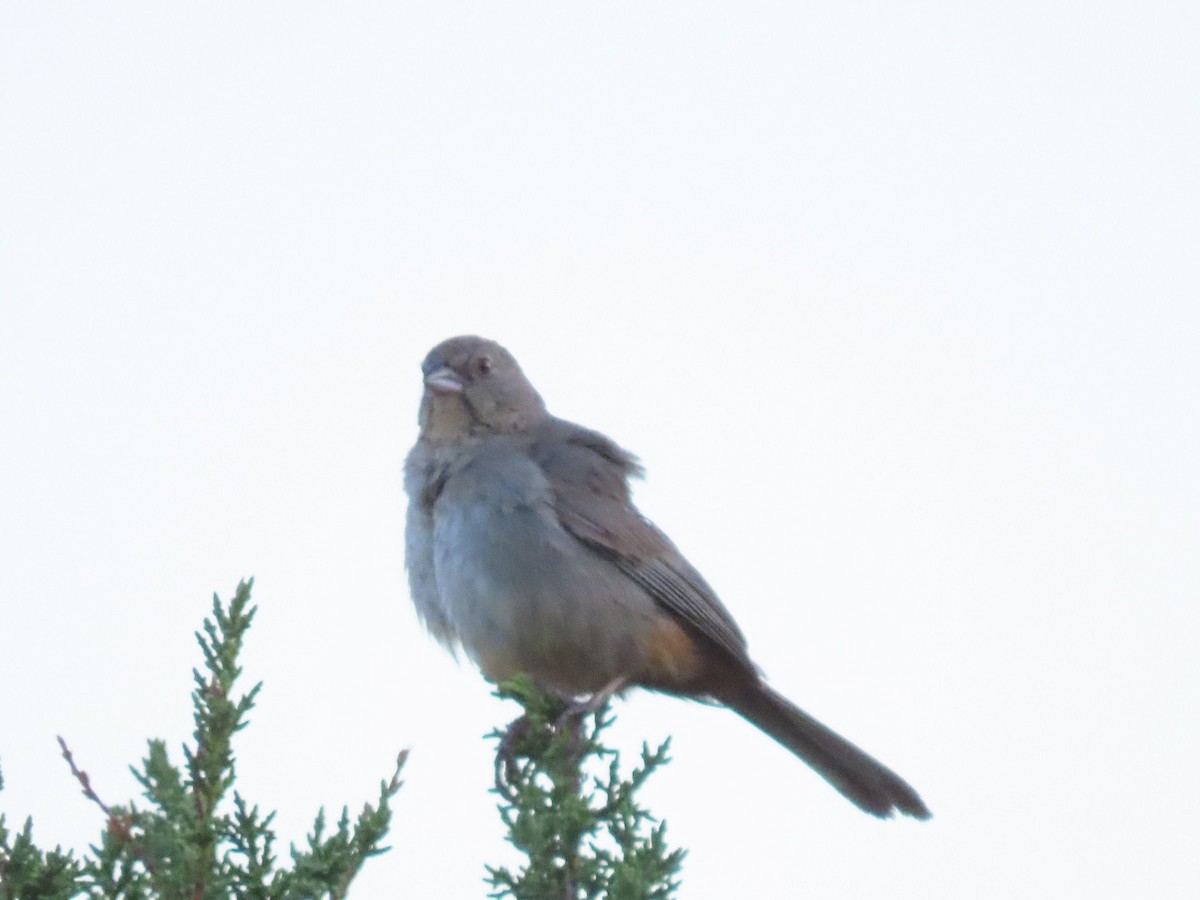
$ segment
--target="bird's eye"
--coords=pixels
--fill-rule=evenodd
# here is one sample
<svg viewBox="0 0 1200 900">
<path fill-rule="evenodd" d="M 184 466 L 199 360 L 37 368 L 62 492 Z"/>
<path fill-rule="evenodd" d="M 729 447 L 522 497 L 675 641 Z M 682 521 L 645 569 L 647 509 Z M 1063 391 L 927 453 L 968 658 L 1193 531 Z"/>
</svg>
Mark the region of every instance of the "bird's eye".
<svg viewBox="0 0 1200 900">
<path fill-rule="evenodd" d="M 476 368 L 479 375 L 486 376 L 491 373 L 494 363 L 490 356 L 482 356 L 477 359 Z"/>
</svg>

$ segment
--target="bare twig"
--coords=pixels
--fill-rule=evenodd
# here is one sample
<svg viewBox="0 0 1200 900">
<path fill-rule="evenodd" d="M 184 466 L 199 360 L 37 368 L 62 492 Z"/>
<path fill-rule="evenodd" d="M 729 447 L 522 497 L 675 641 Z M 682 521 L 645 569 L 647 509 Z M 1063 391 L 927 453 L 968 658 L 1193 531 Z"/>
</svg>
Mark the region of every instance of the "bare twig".
<svg viewBox="0 0 1200 900">
<path fill-rule="evenodd" d="M 67 762 L 72 774 L 81 786 L 83 795 L 93 802 L 104 812 L 107 819 L 107 831 L 110 836 L 128 845 L 135 857 L 145 865 L 148 872 L 154 875 L 156 868 L 146 849 L 133 833 L 134 820 L 131 814 L 127 813 L 120 815 L 101 799 L 92 787 L 88 774 L 77 766 L 72 753 L 62 736 L 58 736 L 57 740 L 61 749 L 63 757 Z"/>
<path fill-rule="evenodd" d="M 113 824 L 117 819 L 112 810 L 97 794 L 91 785 L 89 777 L 85 771 L 79 769 L 70 750 L 63 737 L 58 736 L 57 740 L 62 752 L 62 756 L 67 762 L 72 774 L 81 786 L 84 796 L 95 803 L 105 814 L 109 821 L 109 830 L 113 832 Z M 131 836 L 125 831 L 124 835 L 128 840 Z"/>
</svg>

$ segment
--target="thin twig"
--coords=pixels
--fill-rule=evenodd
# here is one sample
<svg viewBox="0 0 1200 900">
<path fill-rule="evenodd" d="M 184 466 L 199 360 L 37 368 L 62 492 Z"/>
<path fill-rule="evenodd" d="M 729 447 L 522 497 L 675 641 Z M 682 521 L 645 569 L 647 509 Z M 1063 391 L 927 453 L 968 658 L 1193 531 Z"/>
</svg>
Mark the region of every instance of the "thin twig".
<svg viewBox="0 0 1200 900">
<path fill-rule="evenodd" d="M 63 738 L 58 735 L 57 740 L 61 749 L 63 757 L 67 762 L 72 774 L 81 786 L 84 796 L 96 804 L 107 816 L 107 830 L 109 834 L 128 846 L 135 857 L 141 861 L 151 875 L 155 874 L 156 868 L 145 847 L 135 837 L 132 832 L 133 824 L 133 816 L 127 813 L 120 817 L 98 795 L 92 787 L 88 775 L 76 765 L 73 755 Z"/>
<path fill-rule="evenodd" d="M 98 805 L 105 814 L 111 821 L 116 818 L 111 808 L 99 797 L 91 786 L 89 777 L 86 772 L 78 768 L 75 762 L 74 757 L 64 739 L 58 735 L 57 740 L 62 752 L 62 756 L 67 762 L 71 772 L 81 786 L 84 796 Z"/>
</svg>

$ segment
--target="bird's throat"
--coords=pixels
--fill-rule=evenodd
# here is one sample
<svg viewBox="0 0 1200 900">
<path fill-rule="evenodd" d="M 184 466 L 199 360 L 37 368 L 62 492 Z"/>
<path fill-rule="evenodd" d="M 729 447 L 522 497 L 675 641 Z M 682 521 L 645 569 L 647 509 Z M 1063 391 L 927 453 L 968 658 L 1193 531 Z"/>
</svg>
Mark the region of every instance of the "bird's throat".
<svg viewBox="0 0 1200 900">
<path fill-rule="evenodd" d="M 460 440 L 470 434 L 475 423 L 475 418 L 462 395 L 445 395 L 427 391 L 421 405 L 419 420 L 422 436 L 425 440 L 435 443 L 440 443 Z"/>
</svg>

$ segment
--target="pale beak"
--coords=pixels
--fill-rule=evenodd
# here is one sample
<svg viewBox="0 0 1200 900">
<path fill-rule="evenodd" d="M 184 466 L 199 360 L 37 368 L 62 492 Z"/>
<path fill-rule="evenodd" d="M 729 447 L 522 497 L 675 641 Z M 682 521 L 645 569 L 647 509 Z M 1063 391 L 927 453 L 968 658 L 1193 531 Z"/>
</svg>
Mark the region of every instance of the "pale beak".
<svg viewBox="0 0 1200 900">
<path fill-rule="evenodd" d="M 464 385 L 459 376 L 447 367 L 437 369 L 425 376 L 424 383 L 427 389 L 440 394 L 457 394 L 462 392 Z"/>
</svg>

